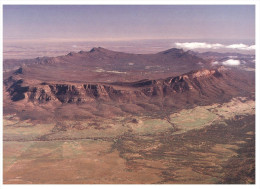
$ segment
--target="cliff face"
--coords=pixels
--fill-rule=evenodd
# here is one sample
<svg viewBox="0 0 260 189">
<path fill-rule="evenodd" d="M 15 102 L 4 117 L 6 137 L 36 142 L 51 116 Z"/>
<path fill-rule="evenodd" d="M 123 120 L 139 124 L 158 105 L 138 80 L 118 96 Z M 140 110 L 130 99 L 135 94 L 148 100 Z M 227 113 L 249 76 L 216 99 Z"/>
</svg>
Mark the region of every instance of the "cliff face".
<svg viewBox="0 0 260 189">
<path fill-rule="evenodd" d="M 35 103 L 50 103 L 54 101 L 62 103 L 84 103 L 96 101 L 126 102 L 145 101 L 157 99 L 170 98 L 176 101 L 180 100 L 189 103 L 189 102 L 210 101 L 213 99 L 226 99 L 240 94 L 253 89 L 253 84 L 244 79 L 242 80 L 238 75 L 231 72 L 222 67 L 216 69 L 195 71 L 175 77 L 170 77 L 165 79 L 155 80 L 143 80 L 138 82 L 126 83 L 113 83 L 109 84 L 99 83 L 72 84 L 46 83 L 46 82 L 34 85 L 26 85 L 23 80 L 12 76 L 5 80 L 4 83 L 12 101 L 29 101 Z"/>
</svg>

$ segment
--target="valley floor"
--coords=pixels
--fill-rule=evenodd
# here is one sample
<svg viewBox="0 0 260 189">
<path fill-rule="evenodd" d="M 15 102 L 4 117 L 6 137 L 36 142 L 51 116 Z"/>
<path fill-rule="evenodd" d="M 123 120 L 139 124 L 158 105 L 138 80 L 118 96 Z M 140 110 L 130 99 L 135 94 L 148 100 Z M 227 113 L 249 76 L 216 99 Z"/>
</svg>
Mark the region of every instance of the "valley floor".
<svg viewBox="0 0 260 189">
<path fill-rule="evenodd" d="M 230 102 L 208 106 L 198 106 L 192 109 L 185 109 L 167 116 L 159 118 L 144 116 L 121 117 L 91 121 L 85 120 L 50 123 L 38 123 L 28 120 L 21 120 L 14 114 L 4 115 L 3 170 L 3 179 L 5 184 L 62 184 L 66 183 L 71 184 L 118 184 L 122 183 L 127 184 L 133 183 L 138 184 L 161 184 L 165 183 L 178 184 L 200 184 L 233 183 L 242 184 L 255 183 L 255 101 L 242 98 L 233 98 Z"/>
</svg>

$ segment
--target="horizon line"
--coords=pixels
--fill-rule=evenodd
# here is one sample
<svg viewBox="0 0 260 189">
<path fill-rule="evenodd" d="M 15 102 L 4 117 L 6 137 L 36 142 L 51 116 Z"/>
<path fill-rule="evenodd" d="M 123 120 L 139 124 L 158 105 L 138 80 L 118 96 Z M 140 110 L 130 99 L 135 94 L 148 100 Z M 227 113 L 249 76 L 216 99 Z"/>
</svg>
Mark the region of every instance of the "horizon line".
<svg viewBox="0 0 260 189">
<path fill-rule="evenodd" d="M 203 41 L 212 40 L 236 40 L 240 41 L 247 40 L 254 41 L 255 43 L 256 39 L 254 38 L 239 38 L 241 39 L 235 38 L 199 38 L 181 37 L 177 38 L 175 37 L 171 37 L 159 38 L 155 37 L 141 38 L 101 38 L 103 39 L 97 38 L 92 39 L 86 38 L 53 38 L 49 37 L 51 38 L 27 38 L 23 39 L 19 38 L 3 38 L 3 43 L 48 43 L 67 42 L 119 42 L 136 41 L 155 40 L 205 40 Z"/>
</svg>

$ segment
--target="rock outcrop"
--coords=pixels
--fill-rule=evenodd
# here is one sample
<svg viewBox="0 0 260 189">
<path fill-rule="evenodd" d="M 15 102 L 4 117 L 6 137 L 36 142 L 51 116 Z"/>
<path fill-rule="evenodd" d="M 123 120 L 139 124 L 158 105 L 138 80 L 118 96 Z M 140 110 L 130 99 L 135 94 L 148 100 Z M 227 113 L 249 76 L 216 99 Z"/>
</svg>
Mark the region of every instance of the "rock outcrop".
<svg viewBox="0 0 260 189">
<path fill-rule="evenodd" d="M 5 80 L 4 83 L 12 101 L 21 101 L 19 100 L 29 101 L 35 103 L 50 103 L 54 101 L 62 103 L 84 103 L 96 101 L 126 102 L 147 101 L 159 99 L 171 99 L 177 102 L 178 100 L 186 103 L 190 103 L 217 100 L 224 100 L 243 93 L 248 93 L 248 91 L 253 90 L 254 84 L 247 81 L 231 71 L 227 70 L 223 67 L 218 67 L 220 68 L 210 70 L 206 69 L 191 72 L 175 77 L 170 77 L 165 79 L 153 80 L 144 80 L 136 82 L 124 83 L 59 83 L 43 82 L 32 86 L 24 84 L 23 79 L 16 79 L 12 76 Z M 20 70 L 17 71 L 19 74 Z"/>
</svg>

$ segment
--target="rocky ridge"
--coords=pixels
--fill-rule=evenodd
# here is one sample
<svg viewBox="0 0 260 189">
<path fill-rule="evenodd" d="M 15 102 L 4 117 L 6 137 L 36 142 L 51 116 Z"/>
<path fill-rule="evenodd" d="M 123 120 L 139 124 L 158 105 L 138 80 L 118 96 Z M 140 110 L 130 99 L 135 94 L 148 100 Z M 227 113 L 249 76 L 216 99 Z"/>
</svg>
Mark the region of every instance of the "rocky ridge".
<svg viewBox="0 0 260 189">
<path fill-rule="evenodd" d="M 188 103 L 204 101 L 210 101 L 213 99 L 225 100 L 233 96 L 240 95 L 243 93 L 248 93 L 248 91 L 253 90 L 253 83 L 240 78 L 240 77 L 222 66 L 213 70 L 205 69 L 191 72 L 175 77 L 170 77 L 165 79 L 151 80 L 143 80 L 136 82 L 118 83 L 66 83 L 43 82 L 33 85 L 27 85 L 20 75 L 22 75 L 22 69 L 16 70 L 13 75 L 4 81 L 4 85 L 12 101 L 20 101 L 37 103 L 38 104 L 55 102 L 64 103 L 86 103 L 96 101 L 126 102 L 147 101 L 158 99 L 170 98 L 174 100 L 181 100 Z"/>
</svg>

